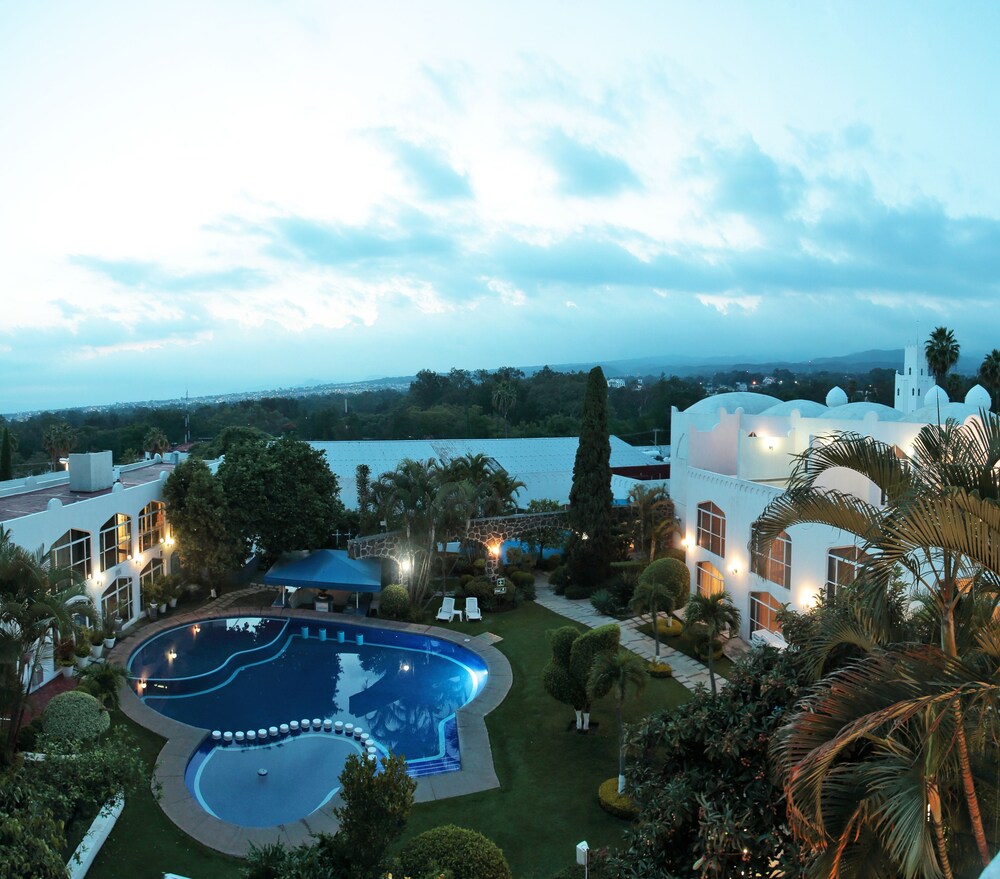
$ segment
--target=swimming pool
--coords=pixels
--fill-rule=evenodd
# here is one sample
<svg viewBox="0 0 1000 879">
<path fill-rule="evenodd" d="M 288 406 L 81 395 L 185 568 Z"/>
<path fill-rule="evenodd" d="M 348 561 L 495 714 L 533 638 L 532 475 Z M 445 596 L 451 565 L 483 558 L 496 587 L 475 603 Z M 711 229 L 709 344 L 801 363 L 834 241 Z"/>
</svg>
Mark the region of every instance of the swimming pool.
<svg viewBox="0 0 1000 879">
<path fill-rule="evenodd" d="M 207 812 L 229 822 L 254 827 L 272 826 L 300 818 L 321 807 L 336 793 L 339 775 L 348 753 L 403 754 L 413 776 L 457 770 L 462 765 L 454 713 L 480 693 L 487 679 L 486 663 L 476 654 L 456 644 L 427 635 L 325 621 L 241 616 L 197 621 L 167 629 L 139 645 L 127 663 L 140 699 L 153 710 L 188 725 L 232 736 L 233 743 L 209 740 L 193 754 L 184 777 L 188 788 Z M 324 729 L 323 721 L 360 726 L 370 738 L 364 742 Z M 304 721 L 307 729 L 320 720 L 319 731 L 282 732 L 282 724 L 295 728 Z"/>
</svg>

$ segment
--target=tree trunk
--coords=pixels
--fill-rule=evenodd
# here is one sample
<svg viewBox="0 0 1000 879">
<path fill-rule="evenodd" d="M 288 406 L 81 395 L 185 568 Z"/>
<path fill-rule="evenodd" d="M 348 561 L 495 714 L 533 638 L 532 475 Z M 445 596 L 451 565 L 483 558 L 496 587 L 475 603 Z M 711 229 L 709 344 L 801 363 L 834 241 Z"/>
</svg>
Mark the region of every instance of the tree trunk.
<svg viewBox="0 0 1000 879">
<path fill-rule="evenodd" d="M 576 723 L 576 728 L 579 732 L 583 727 L 583 715 L 582 710 L 575 709 Z"/>
<path fill-rule="evenodd" d="M 948 854 L 941 821 L 941 808 L 939 791 L 936 784 L 932 783 L 928 790 L 928 803 L 930 815 L 938 857 L 942 872 L 945 879 L 953 879 L 953 874 Z"/>
<path fill-rule="evenodd" d="M 625 782 L 625 766 L 624 743 L 621 702 L 619 702 L 616 711 L 616 718 L 618 737 L 619 759 L 618 788 L 618 794 L 620 795 L 624 792 Z"/>
<path fill-rule="evenodd" d="M 713 696 L 717 695 L 717 691 L 714 670 L 714 636 L 710 634 L 708 641 L 707 660 L 707 665 L 710 677 L 711 692 Z"/>
<path fill-rule="evenodd" d="M 654 647 L 655 661 L 658 662 L 660 655 L 659 633 L 658 620 L 658 611 L 654 604 L 653 611 L 653 625 Z"/>
</svg>

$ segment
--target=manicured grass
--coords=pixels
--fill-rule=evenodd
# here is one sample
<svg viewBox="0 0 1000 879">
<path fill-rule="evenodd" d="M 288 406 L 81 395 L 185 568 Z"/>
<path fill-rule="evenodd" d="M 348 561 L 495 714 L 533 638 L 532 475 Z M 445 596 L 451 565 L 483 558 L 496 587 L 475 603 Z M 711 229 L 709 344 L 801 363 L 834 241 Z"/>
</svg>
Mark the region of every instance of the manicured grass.
<svg viewBox="0 0 1000 879">
<path fill-rule="evenodd" d="M 604 812 L 598 805 L 598 788 L 605 779 L 617 775 L 618 758 L 613 702 L 595 705 L 591 720 L 598 723 L 597 730 L 585 736 L 568 729 L 575 716 L 570 708 L 548 697 L 541 685 L 541 670 L 550 658 L 547 631 L 570 623 L 566 619 L 529 602 L 513 612 L 487 615 L 482 623 L 453 624 L 452 628 L 475 634 L 489 630 L 505 639 L 496 645 L 511 662 L 515 682 L 505 701 L 486 718 L 501 789 L 414 806 L 405 837 L 449 822 L 483 832 L 503 849 L 516 879 L 545 878 L 574 863 L 574 846 L 585 838 L 592 848 L 617 844 L 627 825 Z M 625 719 L 636 719 L 658 709 L 678 706 L 690 696 L 677 681 L 649 679 L 641 701 L 626 704 Z"/>
<path fill-rule="evenodd" d="M 88 875 L 88 879 L 162 879 L 164 872 L 173 872 L 195 879 L 237 879 L 241 874 L 241 861 L 218 853 L 196 842 L 176 827 L 163 812 L 150 791 L 144 790 L 140 794 L 129 797 L 124 810 L 112 834 L 101 850 Z M 159 736 L 135 724 L 119 712 L 114 712 L 113 724 L 127 726 L 135 737 L 151 771 L 164 740 Z"/>
<path fill-rule="evenodd" d="M 661 648 L 666 645 L 706 665 L 705 660 L 698 656 L 694 647 L 694 640 L 685 632 L 675 637 L 660 637 Z M 713 670 L 717 676 L 728 678 L 732 672 L 734 664 L 728 657 L 723 656 L 713 661 Z M 638 632 L 652 637 L 652 626 L 648 623 L 638 628 Z"/>
<path fill-rule="evenodd" d="M 515 611 L 485 615 L 482 623 L 455 623 L 448 627 L 474 635 L 489 631 L 504 639 L 496 645 L 510 660 L 515 682 L 504 703 L 486 718 L 501 789 L 414 806 L 405 838 L 447 822 L 476 829 L 493 839 L 503 850 L 517 879 L 546 879 L 573 862 L 574 845 L 585 838 L 593 848 L 617 843 L 627 825 L 604 812 L 598 805 L 597 792 L 601 782 L 617 774 L 617 746 L 613 703 L 595 704 L 592 720 L 598 727 L 585 737 L 570 729 L 575 718 L 571 709 L 551 699 L 542 688 L 540 674 L 550 655 L 546 631 L 571 623 L 530 601 Z M 200 845 L 173 826 L 149 792 L 129 798 L 121 819 L 88 875 L 93 879 L 158 879 L 167 871 L 198 879 L 237 879 L 242 863 Z M 677 706 L 688 698 L 688 693 L 677 681 L 649 679 L 642 699 L 626 704 L 625 719 L 637 719 L 657 709 Z M 133 731 L 151 768 L 164 742 L 161 738 L 117 713 L 113 722 L 127 725 Z"/>
</svg>

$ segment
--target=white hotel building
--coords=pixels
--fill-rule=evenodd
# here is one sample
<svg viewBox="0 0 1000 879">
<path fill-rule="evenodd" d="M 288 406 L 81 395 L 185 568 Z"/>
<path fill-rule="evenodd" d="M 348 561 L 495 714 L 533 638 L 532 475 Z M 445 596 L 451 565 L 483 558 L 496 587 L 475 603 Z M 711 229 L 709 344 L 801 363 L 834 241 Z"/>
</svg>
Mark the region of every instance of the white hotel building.
<svg viewBox="0 0 1000 879">
<path fill-rule="evenodd" d="M 684 411 L 672 410 L 670 494 L 676 506 L 694 590 L 706 594 L 726 588 L 743 617 L 741 636 L 780 642 L 779 633 L 775 613 L 784 603 L 799 611 L 812 606 L 817 592 L 852 582 L 863 556 L 853 535 L 821 525 L 798 525 L 773 544 L 770 555 L 752 570 L 748 547 L 753 524 L 770 501 L 782 493 L 794 463 L 792 456 L 808 449 L 817 438 L 848 431 L 863 434 L 897 447 L 905 456 L 922 426 L 952 419 L 962 423 L 990 407 L 990 394 L 977 384 L 961 403 L 951 403 L 941 389 L 931 383 L 916 409 L 911 405 L 918 389 L 930 383 L 916 346 L 908 347 L 904 373 L 896 375 L 897 408 L 869 402 L 848 403 L 846 394 L 839 387 L 831 390 L 824 405 L 805 400 L 782 401 L 762 393 L 731 393 L 705 398 Z M 850 471 L 837 469 L 822 486 L 849 492 L 875 505 L 881 502 L 880 492 L 872 482 Z"/>
</svg>

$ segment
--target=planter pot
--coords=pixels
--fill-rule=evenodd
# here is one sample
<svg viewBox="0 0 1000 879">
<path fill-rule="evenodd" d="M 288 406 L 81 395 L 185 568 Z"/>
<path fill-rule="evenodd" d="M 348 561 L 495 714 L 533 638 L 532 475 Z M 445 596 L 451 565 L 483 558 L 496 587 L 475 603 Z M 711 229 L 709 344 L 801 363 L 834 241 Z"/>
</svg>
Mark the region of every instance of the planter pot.
<svg viewBox="0 0 1000 879">
<path fill-rule="evenodd" d="M 575 710 L 576 722 L 576 729 L 580 731 L 583 727 L 583 713 L 579 710 Z"/>
<path fill-rule="evenodd" d="M 113 622 L 114 630 L 116 634 L 120 634 L 123 628 L 124 622 L 121 617 L 116 617 Z M 109 640 L 113 640 L 113 638 Z"/>
<path fill-rule="evenodd" d="M 178 599 L 175 597 L 170 599 L 169 604 L 170 608 L 175 608 L 177 604 Z"/>
<path fill-rule="evenodd" d="M 162 603 L 158 606 L 158 610 L 160 614 L 165 614 L 167 611 L 167 605 L 166 603 Z"/>
<path fill-rule="evenodd" d="M 583 724 L 582 729 L 588 732 L 589 728 L 590 712 L 583 712 Z"/>
<path fill-rule="evenodd" d="M 76 667 L 81 670 L 85 669 L 90 663 L 90 656 L 77 656 L 76 659 Z"/>
<path fill-rule="evenodd" d="M 152 605 L 147 608 L 147 614 L 148 618 L 152 621 L 157 619 L 158 613 L 156 605 Z"/>
<path fill-rule="evenodd" d="M 103 642 L 99 644 L 92 645 L 91 656 L 96 659 L 99 659 L 103 656 L 104 646 Z"/>
<path fill-rule="evenodd" d="M 116 641 L 115 637 L 104 638 L 104 649 L 110 650 L 114 648 Z"/>
<path fill-rule="evenodd" d="M 63 677 L 68 678 L 72 677 L 72 674 L 74 669 L 74 665 L 63 665 L 58 667 Z"/>
</svg>

